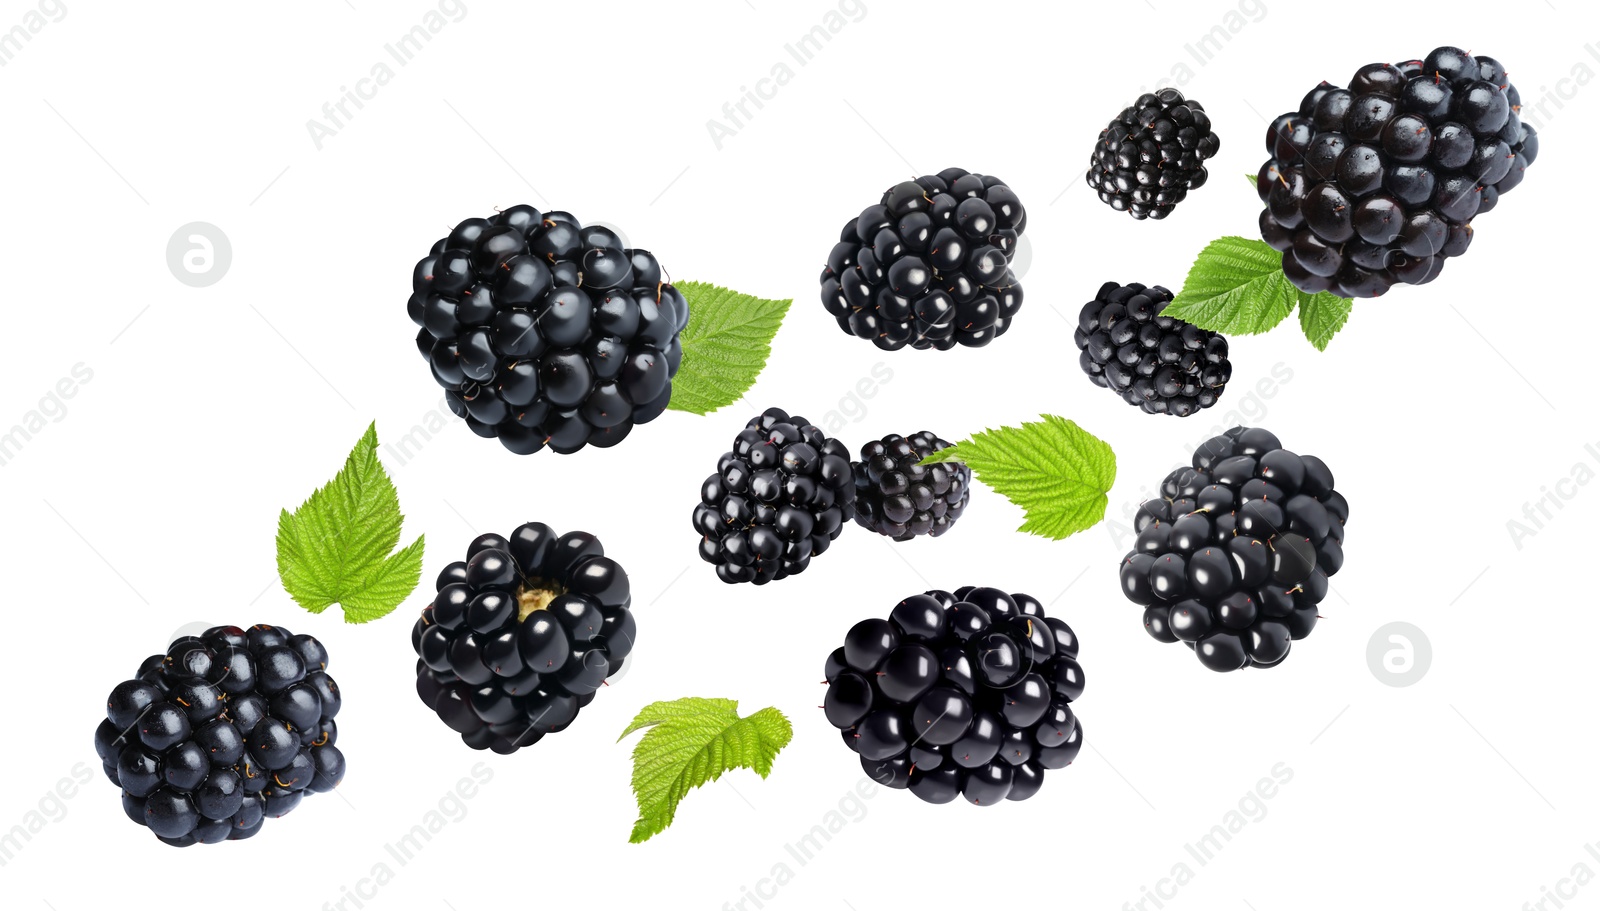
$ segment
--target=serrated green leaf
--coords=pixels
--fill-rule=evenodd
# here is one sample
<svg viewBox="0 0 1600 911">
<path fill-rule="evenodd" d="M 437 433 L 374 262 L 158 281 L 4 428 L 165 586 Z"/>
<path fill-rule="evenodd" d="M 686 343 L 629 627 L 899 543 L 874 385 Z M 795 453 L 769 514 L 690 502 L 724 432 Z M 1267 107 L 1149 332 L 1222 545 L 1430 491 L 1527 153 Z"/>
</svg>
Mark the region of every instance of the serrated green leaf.
<svg viewBox="0 0 1600 911">
<path fill-rule="evenodd" d="M 1040 421 L 985 431 L 925 458 L 921 464 L 956 461 L 966 463 L 981 481 L 1024 510 L 1026 519 L 1018 530 L 1058 540 L 1088 528 L 1102 521 L 1116 472 L 1116 457 L 1110 446 L 1069 420 L 1055 415 L 1042 415 Z"/>
<path fill-rule="evenodd" d="M 1299 290 L 1298 295 L 1300 324 L 1305 335 L 1319 351 L 1325 351 L 1332 338 L 1345 324 L 1351 313 L 1353 301 L 1325 291 L 1313 295 Z"/>
<path fill-rule="evenodd" d="M 619 741 L 637 730 L 649 728 L 633 750 L 632 786 L 640 810 L 629 840 L 638 844 L 669 827 L 679 804 L 690 790 L 720 778 L 724 772 L 747 767 L 764 779 L 770 774 L 774 757 L 793 737 L 790 723 L 776 708 L 766 708 L 740 719 L 736 700 L 690 697 L 676 700 L 653 703 L 643 708 L 620 736 Z"/>
<path fill-rule="evenodd" d="M 1246 174 L 1245 176 L 1252 186 L 1253 187 L 1258 187 L 1258 183 L 1259 175 L 1255 174 Z"/>
<path fill-rule="evenodd" d="M 395 488 L 376 456 L 377 440 L 374 422 L 367 429 L 334 479 L 311 494 L 293 513 L 281 510 L 277 538 L 277 566 L 284 588 L 297 603 L 316 614 L 336 603 L 340 604 L 347 623 L 364 623 L 392 612 L 415 589 L 420 579 L 424 541 L 422 536 L 398 553 L 391 553 L 399 543 L 403 519 Z"/>
<path fill-rule="evenodd" d="M 770 354 L 770 345 L 792 301 L 761 299 L 708 283 L 690 281 L 674 284 L 689 302 L 689 322 L 679 336 L 684 354 L 673 384 L 669 409 L 704 415 L 736 401 L 748 390 L 763 369 Z"/>
<path fill-rule="evenodd" d="M 1257 334 L 1268 331 L 1289 315 L 1297 301 L 1297 290 L 1282 272 L 1282 255 L 1262 241 L 1230 236 L 1212 241 L 1199 255 L 1186 278 L 1183 288 L 1162 313 L 1209 330 L 1231 334 Z"/>
</svg>

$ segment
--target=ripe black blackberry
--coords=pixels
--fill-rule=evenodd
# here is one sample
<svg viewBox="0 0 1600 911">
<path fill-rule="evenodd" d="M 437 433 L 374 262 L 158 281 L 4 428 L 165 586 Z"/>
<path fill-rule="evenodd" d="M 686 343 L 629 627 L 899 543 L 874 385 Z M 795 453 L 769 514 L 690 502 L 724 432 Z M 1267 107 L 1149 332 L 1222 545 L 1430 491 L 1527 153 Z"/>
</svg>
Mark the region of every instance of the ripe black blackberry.
<svg viewBox="0 0 1600 911">
<path fill-rule="evenodd" d="M 845 223 L 820 278 L 822 303 L 846 333 L 869 340 L 886 351 L 907 347 L 946 350 L 958 344 L 979 348 L 1005 332 L 1022 303 L 1022 288 L 1008 267 L 1026 223 L 1026 213 L 1016 194 L 998 178 L 953 168 L 894 185 L 879 201 Z"/>
<path fill-rule="evenodd" d="M 969 467 L 959 461 L 926 466 L 919 464 L 923 458 L 953 445 L 924 430 L 909 437 L 891 434 L 861 447 L 861 460 L 851 464 L 855 487 L 855 520 L 861 526 L 902 542 L 921 535 L 939 536 L 945 533 L 965 509 L 969 498 L 972 474 Z"/>
<path fill-rule="evenodd" d="M 469 545 L 467 559 L 449 564 L 438 576 L 436 594 L 413 628 L 412 643 L 418 656 L 417 689 L 420 698 L 470 747 L 508 754 L 566 728 L 608 678 L 618 672 L 633 647 L 636 635 L 628 576 L 619 564 L 606 556 L 598 538 L 583 531 L 557 535 L 548 525 L 531 521 L 507 536 L 482 534 Z"/>
<path fill-rule="evenodd" d="M 173 641 L 166 653 L 147 657 L 134 678 L 116 685 L 108 697 L 106 716 L 95 732 L 94 743 L 107 777 L 121 788 L 123 808 L 132 821 L 148 827 L 160 841 L 177 847 L 252 837 L 269 817 L 282 817 L 296 808 L 306 794 L 333 790 L 345 776 L 345 758 L 336 746 L 337 728 L 334 718 L 343 703 L 338 686 L 326 672 L 329 655 L 317 639 L 278 627 L 258 625 L 245 629 L 224 625 Z"/>
<path fill-rule="evenodd" d="M 1080 367 L 1096 385 L 1111 389 L 1147 413 L 1187 416 L 1215 404 L 1231 376 L 1226 337 L 1161 314 L 1174 297 L 1165 287 L 1107 282 L 1081 310 L 1074 338 L 1080 350 Z"/>
<path fill-rule="evenodd" d="M 855 490 L 847 448 L 801 417 L 773 407 L 748 422 L 701 487 L 701 501 L 693 513 L 693 525 L 702 535 L 699 551 L 702 559 L 716 566 L 718 577 L 727 583 L 752 582 L 759 585 L 804 571 L 813 556 L 823 553 L 854 514 Z"/>
<path fill-rule="evenodd" d="M 1191 191 L 1204 185 L 1208 175 L 1202 162 L 1216 155 L 1220 143 L 1200 102 L 1187 99 L 1177 89 L 1167 88 L 1141 95 L 1103 130 L 1090 162 L 1085 181 L 1097 192 L 1102 202 L 1137 219 L 1164 219 Z"/>
<path fill-rule="evenodd" d="M 1270 124 L 1266 142 L 1270 157 L 1258 174 L 1257 189 L 1266 207 L 1259 220 L 1263 239 L 1283 254 L 1283 271 L 1297 287 L 1309 293 L 1332 291 L 1351 298 L 1379 297 L 1397 282 L 1420 285 L 1436 278 L 1448 258 L 1464 254 L 1473 238 L 1472 218 L 1493 208 L 1501 195 L 1516 187 L 1539 153 L 1537 132 L 1519 119 L 1520 97 L 1498 60 L 1442 46 L 1420 61 L 1362 66 L 1345 89 L 1323 82 L 1306 95 L 1298 111 L 1283 114 Z"/>
<path fill-rule="evenodd" d="M 1030 798 L 1041 788 L 1045 771 L 1070 765 L 1082 746 L 1083 734 L 1071 706 L 1085 689 L 1077 638 L 1065 621 L 1047 616 L 1037 599 L 992 588 L 964 587 L 953 593 L 935 590 L 904 599 L 886 619 L 867 619 L 850 628 L 843 646 L 830 655 L 824 668 L 828 691 L 823 705 L 828 721 L 842 731 L 845 744 L 860 755 L 863 769 L 882 786 L 904 789 L 931 803 L 948 803 L 959 794 L 978 806 Z"/>
<path fill-rule="evenodd" d="M 1333 475 L 1320 459 L 1284 450 L 1276 436 L 1263 429 L 1236 427 L 1197 448 L 1190 468 L 1175 469 L 1161 484 L 1162 498 L 1144 502 L 1135 517 L 1136 543 L 1121 565 L 1121 584 L 1128 599 L 1143 607 L 1146 631 L 1160 642 L 1182 641 L 1196 652 L 1202 664 L 1216 671 L 1275 666 L 1287 657 L 1291 641 L 1308 636 L 1318 620 L 1318 604 L 1328 592 L 1328 578 L 1342 567 L 1344 528 L 1349 506 L 1335 489 Z"/>
<path fill-rule="evenodd" d="M 661 267 L 648 251 L 625 248 L 615 231 L 596 225 L 585 227 L 569 213 L 518 205 L 485 218 L 463 220 L 416 265 L 408 312 L 420 327 L 416 342 L 453 410 L 480 436 L 497 437 L 511 452 L 530 454 L 547 446 L 558 453 L 573 453 L 588 445 L 607 447 L 622 441 L 635 425 L 652 421 L 666 409 L 682 354 L 679 334 L 688 322 L 688 302 L 663 276 Z"/>
</svg>

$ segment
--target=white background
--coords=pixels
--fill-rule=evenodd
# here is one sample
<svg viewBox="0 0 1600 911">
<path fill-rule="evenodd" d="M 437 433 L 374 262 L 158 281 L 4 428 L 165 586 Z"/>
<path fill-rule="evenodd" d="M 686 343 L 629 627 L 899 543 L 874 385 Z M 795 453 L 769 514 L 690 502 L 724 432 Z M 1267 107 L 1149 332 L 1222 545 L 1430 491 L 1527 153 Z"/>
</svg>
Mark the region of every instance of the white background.
<svg viewBox="0 0 1600 911">
<path fill-rule="evenodd" d="M 1587 862 L 1600 806 L 1593 773 L 1594 511 L 1600 489 L 1560 481 L 1600 470 L 1588 289 L 1571 268 L 1587 236 L 1596 89 L 1561 80 L 1600 64 L 1585 47 L 1600 19 L 1578 3 L 1341 6 L 1159 1 L 1093 6 L 865 2 L 806 67 L 782 49 L 838 8 L 825 1 L 541 4 L 470 1 L 402 68 L 383 50 L 436 6 L 356 0 L 258 5 L 163 3 L 164 13 L 72 0 L 0 68 L 6 136 L 3 428 L 44 406 L 53 417 L 2 469 L 9 696 L 0 761 L 0 830 L 48 819 L 0 869 L 8 908 L 322 908 L 362 889 L 368 909 L 590 906 L 724 909 L 760 884 L 768 909 L 1133 906 L 1183 861 L 1194 875 L 1167 904 L 1184 908 L 1523 907 Z M 331 475 L 370 420 L 388 442 L 426 421 L 442 399 L 415 351 L 404 306 L 412 264 L 457 220 L 523 201 L 618 225 L 672 272 L 795 302 L 766 371 L 743 403 L 706 418 L 670 412 L 613 450 L 517 458 L 454 423 L 407 461 L 385 451 L 413 535 L 427 532 L 425 589 L 385 620 L 357 628 L 299 610 L 275 582 L 275 518 Z M 1083 378 L 1069 334 L 1078 309 L 1104 280 L 1180 285 L 1195 252 L 1218 234 L 1254 234 L 1264 124 L 1323 78 L 1343 83 L 1361 63 L 1420 56 L 1446 42 L 1500 57 L 1530 104 L 1547 91 L 1541 159 L 1434 284 L 1359 303 L 1348 328 L 1320 355 L 1288 323 L 1266 336 L 1233 339 L 1234 380 L 1217 407 L 1185 420 L 1144 415 Z M 1047 412 L 1069 416 L 1116 447 L 1112 522 L 1058 543 L 1014 534 L 1021 513 L 983 487 L 950 536 L 895 546 L 854 527 L 801 577 L 765 587 L 723 586 L 697 557 L 689 517 L 700 481 L 752 409 L 775 405 L 836 423 L 846 444 L 926 428 L 952 439 Z M 845 801 L 863 773 L 820 714 L 822 661 L 852 623 L 929 586 L 994 585 L 1039 596 L 1077 628 L 1090 688 L 1078 706 L 1090 746 L 1026 804 L 928 806 L 901 792 Z M 346 699 L 339 721 L 349 777 L 247 842 L 174 851 L 127 821 L 90 748 L 105 693 L 181 625 L 277 622 L 323 638 Z M 1207 435 L 1243 418 L 1328 461 L 1351 505 L 1347 557 L 1315 631 L 1278 670 L 1215 675 L 1180 647 L 1151 643 L 1116 585 L 1120 519 Z M 531 520 L 596 532 L 632 575 L 641 640 L 633 666 L 563 733 L 510 758 L 470 752 L 415 699 L 409 629 L 435 574 L 477 534 Z M 1013 332 L 986 349 L 886 354 L 840 333 L 817 301 L 817 274 L 841 223 L 898 180 L 954 165 L 1001 175 L 1029 206 L 1027 297 Z M 742 771 L 688 797 L 670 831 L 630 846 L 629 748 L 615 738 L 643 703 L 689 695 L 725 696 L 787 712 L 797 733 L 766 782 Z M 1210 183 L 1159 224 L 1112 213 L 1082 184 L 1083 165 L 1104 122 L 1177 66 L 1223 138 Z M 186 287 L 167 270 L 167 238 L 193 220 L 215 224 L 232 240 L 232 268 L 209 288 Z M 1387 687 L 1367 665 L 1368 639 L 1396 619 L 1415 623 L 1432 642 L 1433 666 L 1415 686 Z M 408 865 L 384 853 L 481 762 L 493 777 Z M 1207 865 L 1185 852 L 1281 762 L 1293 776 Z M 705 124 L 782 60 L 794 77 L 718 150 Z M 381 60 L 394 77 L 318 150 L 305 125 Z M 854 816 L 805 867 L 783 850 L 844 801 Z M 1571 499 L 1518 548 L 1506 525 L 1548 489 Z M 1204 65 L 1185 49 L 1231 14 L 1241 29 Z M 58 406 L 40 402 L 80 363 L 93 374 Z M 66 800 L 45 798 L 80 762 L 93 776 Z M 0 4 L 0 30 L 36 7 Z M 781 861 L 793 879 L 761 885 Z"/>
</svg>

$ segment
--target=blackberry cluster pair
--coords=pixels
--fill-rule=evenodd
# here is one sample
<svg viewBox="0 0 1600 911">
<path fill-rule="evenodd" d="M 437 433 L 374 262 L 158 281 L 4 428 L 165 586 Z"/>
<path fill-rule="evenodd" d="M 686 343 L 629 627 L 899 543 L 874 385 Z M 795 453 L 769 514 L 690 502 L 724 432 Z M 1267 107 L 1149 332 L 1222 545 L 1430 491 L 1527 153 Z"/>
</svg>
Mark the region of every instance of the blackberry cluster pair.
<svg viewBox="0 0 1600 911">
<path fill-rule="evenodd" d="M 879 200 L 845 223 L 820 278 L 822 304 L 847 334 L 870 340 L 881 349 L 981 347 L 1004 333 L 1023 302 L 1022 289 L 1009 266 L 1026 224 L 1026 213 L 1016 193 L 997 177 L 952 168 L 894 185 Z"/>
<path fill-rule="evenodd" d="M 1309 293 L 1332 291 L 1350 298 L 1377 297 L 1396 283 L 1423 284 L 1438 276 L 1448 258 L 1462 255 L 1472 242 L 1474 217 L 1493 209 L 1501 195 L 1517 187 L 1539 152 L 1537 132 L 1519 119 L 1520 96 L 1500 61 L 1441 46 L 1425 58 L 1397 64 L 1375 63 L 1360 67 L 1345 88 L 1322 83 L 1305 96 L 1298 110 L 1278 116 L 1268 128 L 1266 143 L 1270 158 L 1261 167 L 1256 186 L 1266 207 L 1259 218 L 1262 237 L 1283 255 L 1283 271 L 1296 287 Z"/>
<path fill-rule="evenodd" d="M 1135 519 L 1136 542 L 1121 564 L 1121 583 L 1126 598 L 1143 607 L 1144 628 L 1159 642 L 1181 641 L 1195 652 L 1202 665 L 1217 671 L 1276 666 L 1288 656 L 1292 640 L 1308 637 L 1318 620 L 1318 605 L 1328 593 L 1329 579 L 1343 564 L 1342 542 L 1349 508 L 1325 462 L 1283 449 L 1277 437 L 1264 429 L 1236 427 L 1204 443 L 1193 455 L 1192 467 L 1175 470 L 1161 483 L 1161 498 L 1142 503 Z"/>
<path fill-rule="evenodd" d="M 449 564 L 438 577 L 436 594 L 413 628 L 412 643 L 417 656 L 417 694 L 469 747 L 508 754 L 566 728 L 631 652 L 636 634 L 628 576 L 593 535 L 581 531 L 558 535 L 548 526 L 537 522 L 524 524 L 507 537 L 491 533 L 478 536 L 469 546 L 466 560 Z"/>
<path fill-rule="evenodd" d="M 1081 310 L 1074 338 L 1080 350 L 1080 367 L 1096 385 L 1110 389 L 1148 413 L 1187 416 L 1214 405 L 1232 376 L 1226 337 L 1161 313 L 1174 298 L 1165 287 L 1107 282 Z"/>
<path fill-rule="evenodd" d="M 1145 93 L 1110 122 L 1095 147 L 1085 179 L 1103 202 L 1115 210 L 1128 212 L 1134 219 L 1164 219 L 1191 191 L 1205 185 L 1208 174 L 1203 162 L 1217 154 L 1221 144 L 1202 105 L 1174 88 L 1164 88 L 1155 93 Z"/>
<path fill-rule="evenodd" d="M 1039 792 L 1046 770 L 1065 768 L 1080 751 L 1084 735 L 1070 705 L 1082 695 L 1085 683 L 1075 634 L 1062 619 L 1048 617 L 1037 599 L 992 588 L 966 587 L 952 592 L 932 591 L 902 600 L 886 619 L 864 619 L 849 630 L 843 646 L 828 656 L 824 672 L 828 688 L 823 707 L 828 721 L 842 732 L 844 743 L 860 756 L 862 768 L 881 785 L 910 791 L 928 803 L 948 803 L 959 795 L 978 806 L 1024 800 Z"/>
<path fill-rule="evenodd" d="M 326 672 L 328 653 L 317 639 L 264 624 L 244 629 L 224 625 L 174 641 L 165 653 L 147 657 L 134 678 L 114 686 L 93 741 L 107 777 L 122 789 L 123 808 L 133 821 L 147 827 L 161 842 L 178 847 L 248 838 L 260 831 L 266 817 L 282 817 L 296 808 L 307 793 L 331 791 L 345 776 L 345 758 L 336 746 L 337 728 L 334 719 L 343 703 L 337 685 Z"/>
<path fill-rule="evenodd" d="M 960 463 L 920 464 L 923 459 L 951 444 L 925 431 L 908 437 L 892 434 L 862 446 L 860 461 L 851 462 L 846 446 L 800 416 L 773 407 L 747 423 L 718 462 L 717 471 L 705 480 L 691 522 L 701 536 L 699 553 L 724 582 L 763 584 L 803 572 L 813 557 L 826 551 L 852 518 L 861 526 L 900 541 L 944 534 L 965 509 L 970 494 L 971 469 Z"/>
<path fill-rule="evenodd" d="M 479 436 L 496 437 L 511 451 L 526 455 L 546 447 L 567 454 L 591 445 L 608 448 L 624 439 L 635 425 L 652 421 L 666 409 L 682 354 L 679 334 L 688 323 L 688 302 L 664 277 L 658 261 L 646 250 L 625 248 L 617 233 L 599 225 L 584 226 L 569 213 L 518 205 L 486 218 L 464 219 L 415 266 L 408 312 L 420 329 L 416 343 L 453 410 Z"/>
</svg>

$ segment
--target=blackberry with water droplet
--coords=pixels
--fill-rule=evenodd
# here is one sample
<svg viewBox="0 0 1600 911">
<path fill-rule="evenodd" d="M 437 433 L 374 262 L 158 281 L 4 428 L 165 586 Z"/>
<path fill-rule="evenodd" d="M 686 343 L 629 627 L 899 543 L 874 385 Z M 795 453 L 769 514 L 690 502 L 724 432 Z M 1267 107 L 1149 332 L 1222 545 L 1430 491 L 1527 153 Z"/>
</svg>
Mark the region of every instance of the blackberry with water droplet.
<svg viewBox="0 0 1600 911">
<path fill-rule="evenodd" d="M 1266 207 L 1259 218 L 1262 238 L 1282 255 L 1283 272 L 1297 288 L 1308 293 L 1330 291 L 1349 298 L 1380 296 L 1396 284 L 1424 284 L 1438 277 L 1447 259 L 1464 254 L 1472 241 L 1475 217 L 1493 209 L 1501 195 L 1518 186 L 1539 152 L 1538 133 L 1520 118 L 1520 96 L 1498 60 L 1443 46 L 1424 58 L 1395 65 L 1376 63 L 1360 68 L 1345 88 L 1322 83 L 1305 96 L 1299 109 L 1274 119 L 1266 133 L 1267 159 L 1257 177 L 1257 190 Z"/>
<path fill-rule="evenodd" d="M 1276 436 L 1260 428 L 1236 427 L 1198 447 L 1189 467 L 1174 470 L 1161 484 L 1161 496 L 1142 503 L 1135 518 L 1136 541 L 1120 566 L 1120 580 L 1125 596 L 1141 608 L 1146 631 L 1157 641 L 1189 645 L 1204 666 L 1217 671 L 1276 666 L 1287 658 L 1292 641 L 1307 637 L 1319 619 L 1318 606 L 1328 592 L 1329 578 L 1342 567 L 1347 501 L 1335 488 L 1332 473 L 1322 459 L 1285 450 Z"/>
<path fill-rule="evenodd" d="M 416 691 L 423 702 L 470 747 L 508 754 L 566 728 L 631 654 L 636 634 L 628 575 L 593 534 L 577 531 L 559 535 L 547 525 L 530 521 L 507 536 L 483 534 L 470 543 L 465 560 L 449 564 L 438 576 L 436 594 L 412 629 L 412 645 L 418 656 Z"/>
<path fill-rule="evenodd" d="M 846 222 L 820 276 L 822 303 L 845 333 L 873 341 L 881 349 L 982 347 L 1008 330 L 1023 301 L 1022 287 L 1009 267 L 1026 224 L 1026 212 L 1016 193 L 998 178 L 953 168 L 896 184 L 880 200 Z"/>
<path fill-rule="evenodd" d="M 1201 103 L 1187 98 L 1173 87 L 1141 95 L 1103 130 L 1091 158 L 1085 180 L 1103 202 L 1115 210 L 1128 212 L 1135 219 L 1164 219 L 1190 192 L 1204 185 L 1208 175 L 1203 162 L 1216 154 L 1221 144 Z"/>
<path fill-rule="evenodd" d="M 264 624 L 244 629 L 224 625 L 173 641 L 166 653 L 145 659 L 136 677 L 114 686 L 107 700 L 106 716 L 94 733 L 94 746 L 108 778 L 122 789 L 122 803 L 127 815 L 168 845 L 179 846 L 248 838 L 259 832 L 265 817 L 281 817 L 297 807 L 305 794 L 330 791 L 344 779 L 345 760 L 337 745 L 336 716 L 343 705 L 336 682 L 326 673 L 328 653 L 317 639 Z"/>
<path fill-rule="evenodd" d="M 947 803 L 959 796 L 979 806 L 1027 799 L 1039 791 L 1045 772 L 1070 765 L 1082 746 L 1082 730 L 1072 707 L 1085 688 L 1077 637 L 1063 620 L 1048 616 L 1037 599 L 992 588 L 967 587 L 951 592 L 934 590 L 903 599 L 886 619 L 868 618 L 849 629 L 843 645 L 825 663 L 824 715 L 842 733 L 845 745 L 858 754 L 863 770 L 882 786 L 908 790 L 929 803 Z"/>
<path fill-rule="evenodd" d="M 518 205 L 489 217 L 465 219 L 416 264 L 408 312 L 420 328 L 416 342 L 436 381 L 445 388 L 448 405 L 479 436 L 496 437 L 512 452 L 530 454 L 547 446 L 557 453 L 572 453 L 588 445 L 607 447 L 622 441 L 635 425 L 652 421 L 666 409 L 683 352 L 679 336 L 688 322 L 688 304 L 650 252 L 626 247 L 615 232 L 598 224 L 585 226 L 569 213 Z"/>
<path fill-rule="evenodd" d="M 847 447 L 801 417 L 773 407 L 749 421 L 718 461 L 717 471 L 705 479 L 691 521 L 701 536 L 699 550 L 702 559 L 716 567 L 719 578 L 728 583 L 752 582 L 759 585 L 803 572 L 814 556 L 824 553 L 855 514 L 856 489 Z"/>
<path fill-rule="evenodd" d="M 1079 366 L 1095 385 L 1108 388 L 1148 413 L 1187 416 L 1214 405 L 1231 377 L 1227 338 L 1162 313 L 1174 297 L 1165 287 L 1107 282 L 1081 310 L 1074 338 L 1080 350 Z"/>
<path fill-rule="evenodd" d="M 861 526 L 901 542 L 923 535 L 937 537 L 945 533 L 965 510 L 970 494 L 972 471 L 964 462 L 950 462 L 922 465 L 922 459 L 953 445 L 925 430 L 907 437 L 891 434 L 862 446 L 859 461 L 851 463 L 855 486 L 855 520 Z"/>
</svg>

